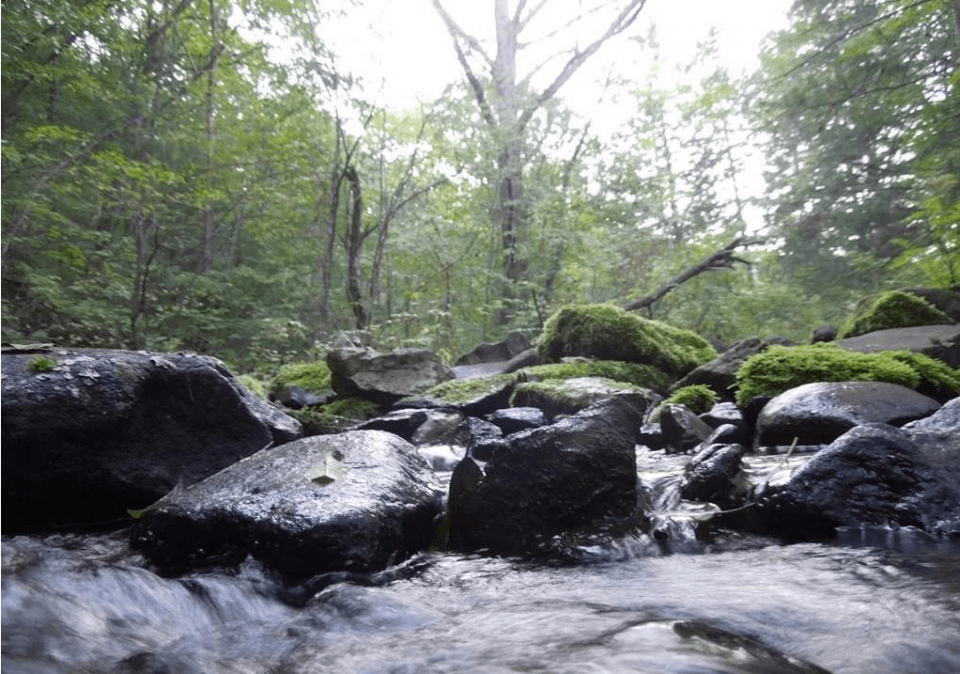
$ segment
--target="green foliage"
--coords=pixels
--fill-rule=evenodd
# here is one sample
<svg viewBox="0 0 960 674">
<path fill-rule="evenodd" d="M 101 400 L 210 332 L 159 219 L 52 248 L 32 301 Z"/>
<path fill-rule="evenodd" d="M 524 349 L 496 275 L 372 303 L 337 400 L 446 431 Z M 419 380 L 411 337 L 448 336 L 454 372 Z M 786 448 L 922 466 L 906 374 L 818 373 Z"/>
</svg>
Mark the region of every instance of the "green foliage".
<svg viewBox="0 0 960 674">
<path fill-rule="evenodd" d="M 37 373 L 52 371 L 57 365 L 56 361 L 46 356 L 33 356 L 28 363 L 27 368 L 30 372 Z"/>
<path fill-rule="evenodd" d="M 700 384 L 685 386 L 677 390 L 664 400 L 662 404 L 676 404 L 685 406 L 695 413 L 700 414 L 708 411 L 719 402 L 719 395 L 708 386 Z"/>
<path fill-rule="evenodd" d="M 584 377 L 599 377 L 657 391 L 665 391 L 671 384 L 670 378 L 662 371 L 652 366 L 619 361 L 584 359 L 578 359 L 569 361 L 524 368 L 523 372 L 530 380 L 555 380 Z"/>
<path fill-rule="evenodd" d="M 359 398 L 338 398 L 325 405 L 317 407 L 309 407 L 297 410 L 288 410 L 287 413 L 302 424 L 306 435 L 311 435 L 335 433 L 343 431 L 357 423 L 374 417 L 380 414 L 380 408 L 373 402 Z"/>
<path fill-rule="evenodd" d="M 960 373 L 924 355 L 907 352 L 890 352 L 860 353 L 843 349 L 833 344 L 818 344 L 788 347 L 774 345 L 762 353 L 747 359 L 737 373 L 738 389 L 736 397 L 738 404 L 744 405 L 756 396 L 774 396 L 801 385 L 814 382 L 879 381 L 903 385 L 909 388 L 926 392 L 934 391 L 939 393 L 956 394 L 960 388 Z"/>
<path fill-rule="evenodd" d="M 262 399 L 267 399 L 267 392 L 265 384 L 253 375 L 249 374 L 244 374 L 237 376 L 238 382 Z"/>
<path fill-rule="evenodd" d="M 911 293 L 900 291 L 888 291 L 878 296 L 864 306 L 851 320 L 849 326 L 842 332 L 842 337 L 852 337 L 879 330 L 927 325 L 950 324 L 954 322 L 949 316 L 926 300 Z"/>
<path fill-rule="evenodd" d="M 290 363 L 282 366 L 277 374 L 271 381 L 269 387 L 269 392 L 275 394 L 287 386 L 296 386 L 310 393 L 319 394 L 331 388 L 331 373 L 326 363 L 321 361 Z"/>
<path fill-rule="evenodd" d="M 563 307 L 547 321 L 537 347 L 539 356 L 546 361 L 557 361 L 566 356 L 582 356 L 604 360 L 615 360 L 651 365 L 673 377 L 679 378 L 696 367 L 715 358 L 717 353 L 708 342 L 692 332 L 660 322 L 645 319 L 608 304 Z"/>
</svg>

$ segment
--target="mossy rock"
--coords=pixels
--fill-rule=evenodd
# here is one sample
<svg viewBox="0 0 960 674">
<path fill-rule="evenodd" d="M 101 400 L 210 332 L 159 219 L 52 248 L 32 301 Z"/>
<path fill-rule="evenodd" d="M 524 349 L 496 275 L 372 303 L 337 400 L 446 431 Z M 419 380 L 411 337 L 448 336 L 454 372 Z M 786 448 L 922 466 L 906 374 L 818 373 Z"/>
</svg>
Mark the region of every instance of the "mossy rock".
<svg viewBox="0 0 960 674">
<path fill-rule="evenodd" d="M 312 361 L 310 362 L 302 362 L 290 363 L 281 367 L 278 373 L 271 382 L 269 388 L 270 393 L 276 395 L 286 386 L 296 386 L 310 393 L 320 394 L 331 389 L 331 376 L 330 369 L 324 361 Z"/>
<path fill-rule="evenodd" d="M 318 435 L 338 433 L 348 429 L 356 424 L 378 416 L 382 412 L 376 403 L 360 398 L 349 397 L 336 399 L 325 405 L 317 407 L 311 407 L 288 411 L 289 415 L 300 421 L 304 429 L 304 435 Z"/>
<path fill-rule="evenodd" d="M 663 404 L 672 404 L 683 405 L 696 414 L 701 414 L 709 411 L 715 405 L 719 402 L 720 397 L 713 389 L 706 385 L 700 384 L 683 387 L 677 390 L 664 400 Z"/>
<path fill-rule="evenodd" d="M 602 377 L 589 376 L 532 381 L 516 384 L 510 405 L 517 407 L 534 407 L 540 409 L 551 419 L 574 414 L 601 400 L 626 392 L 636 393 L 645 397 L 649 403 L 654 394 L 646 388 Z"/>
<path fill-rule="evenodd" d="M 737 374 L 738 387 L 737 402 L 743 407 L 755 396 L 773 397 L 800 385 L 816 382 L 879 381 L 902 385 L 941 401 L 954 397 L 960 390 L 960 372 L 941 362 L 924 355 L 906 351 L 887 351 L 871 353 L 861 353 L 845 350 L 833 344 L 820 343 L 793 347 L 772 346 L 762 353 L 750 358 L 742 365 Z"/>
<path fill-rule="evenodd" d="M 841 335 L 842 339 L 857 336 L 880 330 L 928 325 L 954 324 L 951 317 L 926 300 L 911 293 L 900 291 L 890 291 L 881 294 L 865 305 L 853 318 Z"/>
<path fill-rule="evenodd" d="M 525 368 L 521 371 L 528 380 L 536 381 L 550 379 L 555 380 L 586 377 L 599 377 L 661 392 L 669 388 L 671 380 L 667 374 L 653 366 L 627 362 L 578 358 L 559 363 L 553 363 Z"/>
<path fill-rule="evenodd" d="M 717 357 L 717 353 L 710 343 L 693 332 L 660 322 L 646 319 L 610 304 L 596 304 L 563 307 L 547 321 L 537 347 L 539 357 L 546 362 L 556 362 L 567 356 L 581 356 L 603 360 L 610 360 L 649 365 L 663 371 L 672 379 L 678 379 L 696 367 Z"/>
</svg>

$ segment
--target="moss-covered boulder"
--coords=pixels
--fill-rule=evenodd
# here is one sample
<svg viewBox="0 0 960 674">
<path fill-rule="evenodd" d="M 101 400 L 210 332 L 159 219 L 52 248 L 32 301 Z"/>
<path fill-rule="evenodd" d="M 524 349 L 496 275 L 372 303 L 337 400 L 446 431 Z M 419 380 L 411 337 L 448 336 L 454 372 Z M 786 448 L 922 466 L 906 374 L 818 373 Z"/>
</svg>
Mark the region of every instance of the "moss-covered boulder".
<svg viewBox="0 0 960 674">
<path fill-rule="evenodd" d="M 648 320 L 610 304 L 565 306 L 548 319 L 537 346 L 539 357 L 546 362 L 556 362 L 567 356 L 581 356 L 603 360 L 611 360 L 650 365 L 659 369 L 672 379 L 678 379 L 698 366 L 715 358 L 717 353 L 709 342 L 692 332 L 657 321 Z"/>
<path fill-rule="evenodd" d="M 954 320 L 948 315 L 926 300 L 914 294 L 901 291 L 890 291 L 864 302 L 843 332 L 841 337 L 852 337 L 880 330 L 927 325 L 953 324 Z"/>
<path fill-rule="evenodd" d="M 295 386 L 310 393 L 319 394 L 331 391 L 331 371 L 324 361 L 311 361 L 290 363 L 282 366 L 276 376 L 271 380 L 268 392 L 272 395 L 276 395 L 286 387 Z"/>
<path fill-rule="evenodd" d="M 861 353 L 849 351 L 832 344 L 819 343 L 792 347 L 774 346 L 746 361 L 737 373 L 738 386 L 737 401 L 743 407 L 755 396 L 774 397 L 786 391 L 804 384 L 816 382 L 878 381 L 899 384 L 941 401 L 954 397 L 960 392 L 960 371 L 924 355 L 906 351 L 891 351 L 872 353 Z"/>
<path fill-rule="evenodd" d="M 327 404 L 288 411 L 288 414 L 302 423 L 304 436 L 324 435 L 343 432 L 354 427 L 360 423 L 377 417 L 381 412 L 381 408 L 374 402 L 359 397 L 335 398 Z"/>
<path fill-rule="evenodd" d="M 533 366 L 523 369 L 522 376 L 528 381 L 537 381 L 591 377 L 598 377 L 660 392 L 664 391 L 670 386 L 670 379 L 663 371 L 653 366 L 627 362 L 606 360 L 596 360 L 584 358 L 566 359 L 564 362 Z"/>
<path fill-rule="evenodd" d="M 517 384 L 510 402 L 514 407 L 534 407 L 542 410 L 551 419 L 575 414 L 602 400 L 618 395 L 632 393 L 652 404 L 655 395 L 647 389 L 633 385 L 600 377 L 574 377 L 572 378 L 552 378 L 539 381 L 530 381 Z"/>
</svg>

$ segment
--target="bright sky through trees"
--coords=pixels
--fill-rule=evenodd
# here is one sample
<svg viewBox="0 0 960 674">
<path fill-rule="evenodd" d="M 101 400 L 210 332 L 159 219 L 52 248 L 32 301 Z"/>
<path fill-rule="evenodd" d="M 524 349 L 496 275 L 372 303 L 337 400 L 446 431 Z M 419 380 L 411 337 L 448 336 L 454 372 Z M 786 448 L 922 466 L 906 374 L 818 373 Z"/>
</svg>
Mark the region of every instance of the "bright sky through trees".
<svg viewBox="0 0 960 674">
<path fill-rule="evenodd" d="M 363 10 L 321 28 L 321 34 L 338 55 L 340 67 L 364 77 L 369 92 L 380 91 L 384 102 L 401 107 L 410 107 L 438 96 L 446 85 L 463 77 L 449 38 L 430 0 L 369 0 Z M 785 27 L 790 0 L 649 0 L 630 35 L 645 35 L 652 24 L 657 29 L 662 57 L 673 64 L 685 64 L 695 57 L 698 42 L 705 38 L 712 26 L 717 28 L 719 52 L 733 75 L 755 65 L 760 42 L 768 32 Z M 645 76 L 639 50 L 623 35 L 607 43 L 558 95 L 571 105 L 588 109 L 596 104 L 598 92 L 595 83 L 613 66 L 617 75 L 628 77 L 633 73 L 640 82 Z M 473 0 L 453 0 L 447 3 L 449 11 L 466 31 L 490 34 L 493 29 L 493 3 Z M 543 9 L 561 17 L 570 17 L 579 0 L 553 0 Z M 594 37 L 583 35 L 584 42 Z M 544 77 L 551 77 L 546 67 Z"/>
</svg>

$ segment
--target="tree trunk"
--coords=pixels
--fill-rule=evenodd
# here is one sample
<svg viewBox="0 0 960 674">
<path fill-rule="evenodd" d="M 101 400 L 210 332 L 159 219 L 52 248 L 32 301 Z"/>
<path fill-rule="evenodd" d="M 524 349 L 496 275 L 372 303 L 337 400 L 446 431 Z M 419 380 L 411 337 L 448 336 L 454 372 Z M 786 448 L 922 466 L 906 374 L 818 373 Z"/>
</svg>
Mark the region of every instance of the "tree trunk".
<svg viewBox="0 0 960 674">
<path fill-rule="evenodd" d="M 350 184 L 351 195 L 350 223 L 345 243 L 347 255 L 347 298 L 354 315 L 356 329 L 362 331 L 368 327 L 368 316 L 362 300 L 361 283 L 361 254 L 364 235 L 362 227 L 362 195 L 359 177 L 354 167 L 349 166 L 343 175 Z"/>
</svg>

